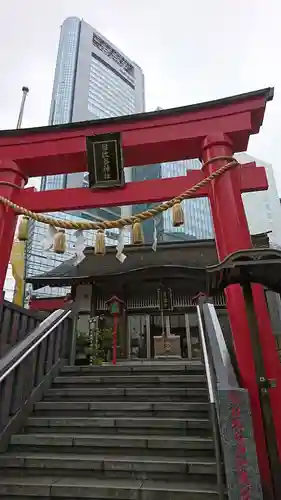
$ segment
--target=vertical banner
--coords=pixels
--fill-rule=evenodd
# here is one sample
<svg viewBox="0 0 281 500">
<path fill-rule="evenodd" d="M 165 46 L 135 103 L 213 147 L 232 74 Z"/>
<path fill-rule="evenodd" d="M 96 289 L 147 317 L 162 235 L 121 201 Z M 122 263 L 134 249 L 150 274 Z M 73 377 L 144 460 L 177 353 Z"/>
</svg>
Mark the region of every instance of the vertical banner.
<svg viewBox="0 0 281 500">
<path fill-rule="evenodd" d="M 18 241 L 14 241 L 14 242 L 11 254 L 10 261 L 12 268 L 12 274 L 15 281 L 15 287 L 13 299 L 13 304 L 23 307 L 24 299 L 24 286 L 25 264 L 25 242 Z"/>
</svg>

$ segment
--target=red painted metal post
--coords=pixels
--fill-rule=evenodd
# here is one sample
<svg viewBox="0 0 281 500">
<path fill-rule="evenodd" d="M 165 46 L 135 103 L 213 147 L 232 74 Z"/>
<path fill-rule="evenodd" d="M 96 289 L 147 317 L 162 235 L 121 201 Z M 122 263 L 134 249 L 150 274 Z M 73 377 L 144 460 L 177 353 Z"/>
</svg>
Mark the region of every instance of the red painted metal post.
<svg viewBox="0 0 281 500">
<path fill-rule="evenodd" d="M 240 190 L 240 170 L 237 166 L 212 182 L 209 187 L 209 195 L 218 254 L 220 261 L 229 254 L 238 250 L 251 248 L 252 244 Z M 239 370 L 243 386 L 248 389 L 250 397 L 257 449 L 260 470 L 264 485 L 270 485 L 270 475 L 260 402 L 250 335 L 242 290 L 239 285 L 231 285 L 226 290 L 227 305 Z M 233 156 L 232 141 L 225 135 L 221 133 L 205 138 L 202 149 L 202 160 L 205 162 L 217 156 Z M 209 163 L 203 170 L 206 177 L 226 163 L 226 159 Z M 263 319 L 269 316 L 265 310 L 265 300 L 259 291 L 259 303 L 255 303 L 257 316 L 260 323 L 260 308 L 262 308 Z M 267 338 L 272 336 L 271 328 L 267 328 Z M 256 285 L 256 287 L 262 290 L 261 285 Z M 268 327 L 268 320 L 265 325 Z"/>
<path fill-rule="evenodd" d="M 254 284 L 252 287 L 253 298 L 256 312 L 257 312 L 257 319 L 259 330 L 259 337 L 262 351 L 265 370 L 267 379 L 276 381 L 276 388 L 269 389 L 273 421 L 275 426 L 279 456 L 281 459 L 281 367 L 274 336 L 272 332 L 272 328 L 267 306 L 264 293 L 264 289 L 260 285 Z"/>
<path fill-rule="evenodd" d="M 4 205 L 0 203 L 0 281 L 0 293 L 2 292 L 4 285 L 12 247 L 17 221 L 17 216 L 13 210 L 4 206 Z M 27 180 L 18 167 L 16 163 L 10 160 L 0 160 L 0 195 L 11 200 L 13 200 L 18 193 L 19 189 L 23 188 L 27 181 Z"/>
<path fill-rule="evenodd" d="M 113 316 L 113 361 L 113 365 L 116 365 L 117 357 L 117 338 L 118 320 L 119 314 L 115 313 Z"/>
</svg>

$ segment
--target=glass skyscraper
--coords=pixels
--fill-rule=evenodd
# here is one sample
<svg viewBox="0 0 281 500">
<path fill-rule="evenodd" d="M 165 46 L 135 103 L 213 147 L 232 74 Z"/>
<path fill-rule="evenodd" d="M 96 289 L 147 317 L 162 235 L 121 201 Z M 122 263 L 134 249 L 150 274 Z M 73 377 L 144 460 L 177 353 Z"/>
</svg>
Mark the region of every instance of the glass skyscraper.
<svg viewBox="0 0 281 500">
<path fill-rule="evenodd" d="M 181 240 L 208 239 L 213 238 L 213 228 L 209 202 L 208 198 L 199 198 L 197 199 L 186 200 L 182 203 L 184 214 L 184 225 L 179 227 L 174 227 L 172 221 L 172 214 L 170 209 L 162 214 L 162 240 Z M 160 176 L 163 178 L 169 178 L 187 175 L 187 170 L 197 170 L 202 168 L 201 162 L 197 159 L 179 161 L 163 163 L 161 165 L 161 172 Z M 158 107 L 157 110 L 160 110 L 164 108 Z"/>
<path fill-rule="evenodd" d="M 172 222 L 171 210 L 166 211 L 163 215 L 164 223 L 164 232 L 180 236 L 185 239 L 208 239 L 213 238 L 213 228 L 210 210 L 209 201 L 207 198 L 199 198 L 193 199 L 184 200 L 182 204 L 184 213 L 184 225 L 179 227 L 173 227 Z M 201 162 L 197 159 L 191 159 L 174 162 L 162 163 L 161 168 L 161 172 L 162 178 L 168 178 L 180 176 L 185 176 L 188 170 L 196 170 L 201 169 Z"/>
<path fill-rule="evenodd" d="M 132 181 L 136 182 L 161 178 L 161 163 L 134 168 L 132 170 Z M 153 242 L 154 234 L 154 225 L 156 222 L 157 238 L 162 234 L 164 228 L 163 225 L 163 215 L 161 214 L 154 219 L 149 219 L 143 222 L 142 226 L 143 226 L 144 239 L 146 244 Z M 143 211 L 148 210 L 156 204 L 150 204 L 137 204 L 133 206 L 133 214 L 137 214 Z"/>
<path fill-rule="evenodd" d="M 208 239 L 213 238 L 213 229 L 209 203 L 208 198 L 200 198 L 198 199 L 185 200 L 182 204 L 184 212 L 184 225 L 179 227 L 173 227 L 172 212 L 171 210 L 164 212 L 156 218 L 157 241 L 172 241 L 202 239 Z M 185 176 L 188 170 L 201 169 L 201 164 L 199 160 L 196 159 L 192 160 L 187 160 L 150 165 L 133 169 L 133 176 L 132 180 L 137 181 L 147 180 L 161 178 L 170 178 L 180 176 Z M 154 225 L 153 218 L 143 223 L 144 234 L 146 243 L 153 241 Z M 138 213 L 144 210 L 150 209 L 153 205 L 143 204 L 133 206 L 133 213 Z"/>
<path fill-rule="evenodd" d="M 72 16 L 62 23 L 55 73 L 50 112 L 49 124 L 53 125 L 73 122 L 106 118 L 143 112 L 145 107 L 144 96 L 144 78 L 143 73 L 139 66 L 132 61 L 96 30 L 84 21 Z M 74 255 L 74 232 L 68 232 L 68 252 L 62 256 L 42 251 L 42 242 L 47 230 L 45 225 L 32 222 L 30 226 L 30 238 L 27 247 L 27 260 L 26 271 L 29 276 L 43 273 L 61 263 Z M 131 214 L 133 207 L 116 207 L 102 208 L 92 209 L 83 212 L 50 214 L 57 218 L 72 220 L 90 220 L 115 219 L 123 215 Z M 41 179 L 41 190 L 60 189 L 71 187 L 88 187 L 88 173 L 75 173 L 67 175 L 52 175 Z M 46 289 L 38 291 L 37 296 L 48 295 L 58 296 L 67 293 L 66 289 Z M 115 245 L 118 237 L 118 229 L 107 234 L 107 244 Z M 84 232 L 86 244 L 92 244 L 94 237 L 93 232 Z M 127 168 L 124 173 L 127 182 L 131 180 L 133 169 Z"/>
</svg>

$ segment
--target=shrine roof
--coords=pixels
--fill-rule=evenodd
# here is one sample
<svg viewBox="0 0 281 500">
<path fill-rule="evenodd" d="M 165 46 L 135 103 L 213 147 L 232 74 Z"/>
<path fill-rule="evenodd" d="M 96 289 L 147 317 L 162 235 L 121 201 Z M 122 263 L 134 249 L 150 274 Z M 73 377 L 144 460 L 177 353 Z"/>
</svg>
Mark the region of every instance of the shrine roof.
<svg viewBox="0 0 281 500">
<path fill-rule="evenodd" d="M 219 264 L 207 267 L 208 279 L 208 290 L 210 295 L 220 292 L 228 286 L 232 284 L 239 284 L 243 286 L 252 283 L 260 283 L 265 287 L 279 294 L 281 293 L 281 253 L 280 249 L 272 248 L 253 248 L 235 252 L 229 255 Z"/>
<path fill-rule="evenodd" d="M 77 280 L 81 280 L 89 278 L 98 279 L 115 275 L 123 275 L 132 271 L 150 268 L 170 267 L 170 268 L 191 266 L 203 270 L 205 269 L 204 258 L 204 249 L 214 254 L 211 261 L 214 265 L 217 261 L 214 240 L 197 240 L 195 241 L 190 241 L 171 243 L 159 243 L 157 247 L 157 251 L 153 252 L 151 245 L 144 245 L 140 247 L 131 245 L 125 247 L 124 252 L 127 257 L 122 265 L 117 259 L 115 247 L 108 247 L 105 256 L 96 256 L 92 247 L 85 248 L 84 252 L 85 258 L 77 265 L 74 258 L 69 259 L 50 271 L 40 275 L 27 278 L 27 282 L 32 284 L 34 289 L 38 289 L 47 286 L 69 285 L 73 283 Z M 205 263 L 210 263 L 210 258 L 206 258 Z"/>
<path fill-rule="evenodd" d="M 121 116 L 103 119 L 83 121 L 63 124 L 37 127 L 16 129 L 0 130 L 0 137 L 17 136 L 33 133 L 43 133 L 82 129 L 92 125 L 107 124 L 115 124 L 127 122 L 136 122 L 145 120 L 149 121 L 157 117 L 163 117 L 180 114 L 221 107 L 245 101 L 249 99 L 259 98 L 264 98 L 266 102 L 271 101 L 274 96 L 274 88 L 270 87 L 219 99 L 189 105 L 161 110 L 139 113 L 131 115 Z"/>
<path fill-rule="evenodd" d="M 197 240 L 191 241 L 165 243 L 159 243 L 157 247 L 157 251 L 153 252 L 151 245 L 146 245 L 139 247 L 131 245 L 125 247 L 124 252 L 127 258 L 122 265 L 117 259 L 115 246 L 107 248 L 107 253 L 103 256 L 96 256 L 92 247 L 85 248 L 84 252 L 85 258 L 77 265 L 75 257 L 67 260 L 55 268 L 46 273 L 40 275 L 28 277 L 26 281 L 33 285 L 33 289 L 37 290 L 46 286 L 68 286 L 72 285 L 76 282 L 90 279 L 93 281 L 100 282 L 114 276 L 118 279 L 123 276 L 132 272 L 146 272 L 148 270 L 168 275 L 172 278 L 181 273 L 188 272 L 191 277 L 202 276 L 205 272 L 206 266 L 217 264 L 217 255 L 214 240 Z M 256 246 L 268 246 L 268 237 L 264 234 L 253 236 L 253 244 Z"/>
</svg>

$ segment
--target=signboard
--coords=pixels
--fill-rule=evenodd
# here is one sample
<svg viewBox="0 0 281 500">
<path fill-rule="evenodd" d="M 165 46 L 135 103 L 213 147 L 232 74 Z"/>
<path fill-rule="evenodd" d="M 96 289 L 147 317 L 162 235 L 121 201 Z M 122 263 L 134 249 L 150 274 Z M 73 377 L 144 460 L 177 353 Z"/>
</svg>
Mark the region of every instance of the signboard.
<svg viewBox="0 0 281 500">
<path fill-rule="evenodd" d="M 157 290 L 158 300 L 159 306 L 161 311 L 164 311 L 169 310 L 169 311 L 173 310 L 172 290 L 171 289 L 171 288 L 166 289 L 162 288 L 160 288 Z"/>
<path fill-rule="evenodd" d="M 89 176 L 89 188 L 94 189 L 120 187 L 124 186 L 125 182 L 124 177 L 122 148 L 121 141 L 121 133 L 110 133 L 101 135 L 91 136 L 86 138 L 87 157 Z"/>
</svg>

